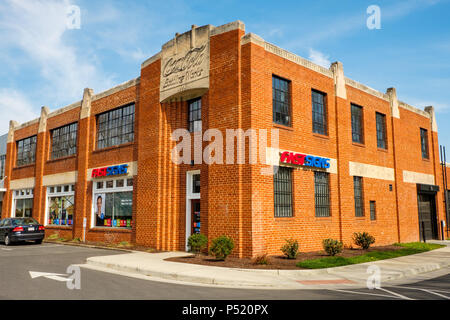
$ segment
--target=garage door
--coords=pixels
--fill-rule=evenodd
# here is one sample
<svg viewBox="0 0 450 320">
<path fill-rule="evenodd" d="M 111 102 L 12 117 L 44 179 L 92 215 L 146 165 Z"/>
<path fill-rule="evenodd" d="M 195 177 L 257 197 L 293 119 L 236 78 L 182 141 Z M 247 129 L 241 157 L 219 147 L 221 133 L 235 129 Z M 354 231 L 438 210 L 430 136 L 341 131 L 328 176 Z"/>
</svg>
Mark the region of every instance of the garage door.
<svg viewBox="0 0 450 320">
<path fill-rule="evenodd" d="M 437 239 L 437 233 L 436 216 L 434 199 L 434 195 L 422 194 L 418 194 L 419 216 L 419 220 L 420 240 L 423 240 L 423 236 L 425 235 L 426 240 Z"/>
</svg>

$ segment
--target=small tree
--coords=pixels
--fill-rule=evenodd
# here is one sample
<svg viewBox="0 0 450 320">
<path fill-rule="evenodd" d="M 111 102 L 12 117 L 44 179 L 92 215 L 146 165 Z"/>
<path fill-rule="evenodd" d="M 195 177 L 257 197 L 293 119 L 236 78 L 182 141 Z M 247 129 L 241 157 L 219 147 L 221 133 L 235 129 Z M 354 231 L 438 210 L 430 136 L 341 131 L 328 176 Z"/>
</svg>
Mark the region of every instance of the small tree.
<svg viewBox="0 0 450 320">
<path fill-rule="evenodd" d="M 286 243 L 281 248 L 281 250 L 285 256 L 289 259 L 294 259 L 296 258 L 298 254 L 299 246 L 298 241 L 293 239 L 286 239 Z"/>
<path fill-rule="evenodd" d="M 323 246 L 324 250 L 327 254 L 331 256 L 335 256 L 337 254 L 342 252 L 343 248 L 343 243 L 337 240 L 336 240 L 329 238 L 323 240 Z"/>
<path fill-rule="evenodd" d="M 202 250 L 206 248 L 208 241 L 207 237 L 205 235 L 201 234 L 192 234 L 188 239 L 188 243 L 189 249 L 190 251 L 196 253 L 194 254 L 199 254 Z"/>
<path fill-rule="evenodd" d="M 211 245 L 209 251 L 210 254 L 215 257 L 216 260 L 225 260 L 227 256 L 231 253 L 234 247 L 234 242 L 230 237 L 223 235 L 212 240 Z"/>
<path fill-rule="evenodd" d="M 363 249 L 368 249 L 374 242 L 375 244 L 375 239 L 373 236 L 366 232 L 355 232 L 353 235 L 353 240 L 357 246 L 359 246 Z"/>
</svg>

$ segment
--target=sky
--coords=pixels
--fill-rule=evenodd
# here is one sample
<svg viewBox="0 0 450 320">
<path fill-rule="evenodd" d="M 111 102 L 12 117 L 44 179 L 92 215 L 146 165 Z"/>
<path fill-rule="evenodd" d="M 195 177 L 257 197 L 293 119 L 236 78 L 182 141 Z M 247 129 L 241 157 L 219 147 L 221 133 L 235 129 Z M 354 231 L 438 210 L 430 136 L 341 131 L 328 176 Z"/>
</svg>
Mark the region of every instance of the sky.
<svg viewBox="0 0 450 320">
<path fill-rule="evenodd" d="M 173 38 L 174 34 L 188 31 L 193 23 L 199 26 L 209 24 L 217 26 L 236 20 L 244 21 L 247 32 L 255 33 L 269 42 L 326 67 L 335 61 L 342 61 L 346 76 L 382 92 L 389 87 L 396 87 L 399 100 L 421 109 L 430 105 L 435 106 L 439 132 L 439 142 L 450 149 L 450 0 L 343 1 L 246 1 L 242 0 L 212 1 L 191 0 L 187 1 L 165 0 L 161 1 L 83 0 L 0 0 L 0 134 L 7 133 L 10 118 L 22 123 L 39 117 L 40 109 L 44 105 L 54 110 L 81 100 L 84 87 L 90 87 L 97 93 L 139 76 L 141 63 L 159 51 L 162 44 Z M 366 21 L 372 15 L 366 11 L 371 4 L 380 7 L 380 28 L 369 29 Z M 79 20 L 75 19 L 77 7 L 80 11 Z"/>
</svg>

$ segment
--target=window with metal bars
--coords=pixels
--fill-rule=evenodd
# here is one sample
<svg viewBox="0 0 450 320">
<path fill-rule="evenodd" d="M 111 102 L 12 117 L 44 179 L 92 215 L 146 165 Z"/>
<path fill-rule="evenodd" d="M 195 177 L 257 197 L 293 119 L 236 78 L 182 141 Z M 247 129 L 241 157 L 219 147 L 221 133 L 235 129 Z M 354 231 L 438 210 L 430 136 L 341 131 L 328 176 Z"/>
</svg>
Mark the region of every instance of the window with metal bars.
<svg viewBox="0 0 450 320">
<path fill-rule="evenodd" d="M 329 174 L 326 172 L 314 171 L 315 193 L 315 215 L 318 217 L 330 217 L 330 201 L 329 178 Z"/>
<path fill-rule="evenodd" d="M 363 194 L 363 182 L 362 177 L 355 176 L 353 177 L 354 185 L 354 194 L 355 212 L 355 216 L 358 217 L 363 217 L 364 215 Z"/>
<path fill-rule="evenodd" d="M 52 130 L 51 135 L 52 133 L 52 144 L 51 159 L 56 159 L 69 156 L 76 154 L 77 136 L 77 123 L 74 123 Z"/>
<path fill-rule="evenodd" d="M 201 106 L 201 98 L 197 98 L 188 102 L 188 106 L 189 110 L 188 109 L 189 117 L 188 122 L 189 128 L 189 132 L 201 132 L 202 130 Z"/>
<path fill-rule="evenodd" d="M 274 211 L 275 217 L 293 217 L 292 198 L 292 175 L 293 169 L 285 167 L 278 167 L 278 169 L 274 175 Z"/>
<path fill-rule="evenodd" d="M 327 135 L 327 119 L 326 98 L 326 94 L 312 89 L 312 110 L 313 128 L 313 132 L 318 134 Z"/>
<path fill-rule="evenodd" d="M 35 163 L 36 150 L 37 136 L 33 136 L 28 138 L 21 140 L 17 142 L 17 156 L 16 165 L 18 166 L 22 166 L 31 164 Z"/>
<path fill-rule="evenodd" d="M 425 159 L 429 159 L 428 139 L 428 132 L 426 129 L 420 128 L 421 147 L 422 158 Z"/>
<path fill-rule="evenodd" d="M 6 155 L 0 155 L 0 180 L 4 180 L 3 179 L 5 175 L 5 167 Z"/>
<path fill-rule="evenodd" d="M 135 104 L 131 104 L 101 114 L 97 116 L 97 149 L 101 149 L 134 141 L 134 131 L 135 109 Z"/>
<path fill-rule="evenodd" d="M 370 219 L 372 220 L 376 220 L 376 201 L 370 201 Z"/>
<path fill-rule="evenodd" d="M 383 114 L 377 112 L 376 115 L 376 121 L 377 141 L 377 146 L 378 148 L 387 149 L 387 145 L 386 124 L 386 116 Z"/>
<path fill-rule="evenodd" d="M 279 124 L 287 126 L 291 126 L 291 119 L 290 86 L 290 81 L 274 76 L 272 76 L 273 100 L 273 122 Z"/>
<path fill-rule="evenodd" d="M 351 104 L 351 116 L 352 136 L 352 141 L 354 142 L 363 144 L 364 142 L 363 129 L 363 108 L 354 104 Z"/>
</svg>

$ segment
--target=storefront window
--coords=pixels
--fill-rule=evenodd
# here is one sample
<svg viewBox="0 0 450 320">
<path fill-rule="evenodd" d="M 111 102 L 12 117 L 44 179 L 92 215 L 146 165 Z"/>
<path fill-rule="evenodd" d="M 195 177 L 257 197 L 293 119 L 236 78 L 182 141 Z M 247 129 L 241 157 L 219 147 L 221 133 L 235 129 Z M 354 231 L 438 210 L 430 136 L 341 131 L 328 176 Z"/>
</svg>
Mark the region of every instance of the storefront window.
<svg viewBox="0 0 450 320">
<path fill-rule="evenodd" d="M 51 187 L 48 188 L 48 209 L 47 224 L 50 225 L 67 226 L 71 226 L 73 223 L 74 208 L 75 198 L 73 189 L 73 185 L 63 185 L 65 186 Z"/>
<path fill-rule="evenodd" d="M 33 203 L 33 190 L 31 189 L 24 189 L 22 190 L 15 190 L 13 194 L 14 198 L 14 217 L 32 217 Z"/>
<path fill-rule="evenodd" d="M 102 188 L 103 185 L 99 182 L 94 184 L 93 212 L 94 216 L 94 222 L 96 227 L 127 228 L 132 228 L 132 212 L 133 196 L 132 179 L 117 179 L 115 180 L 110 180 L 106 182 L 106 189 Z"/>
</svg>

